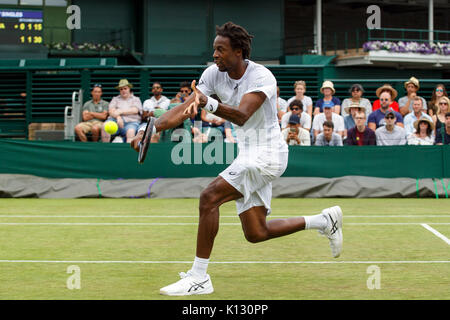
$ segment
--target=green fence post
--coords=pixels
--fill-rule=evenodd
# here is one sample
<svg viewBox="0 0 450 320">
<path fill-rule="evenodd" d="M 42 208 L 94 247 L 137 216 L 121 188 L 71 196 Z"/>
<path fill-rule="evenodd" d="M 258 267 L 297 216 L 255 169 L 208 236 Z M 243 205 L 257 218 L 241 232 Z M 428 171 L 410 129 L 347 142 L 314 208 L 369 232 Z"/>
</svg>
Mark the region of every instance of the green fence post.
<svg viewBox="0 0 450 320">
<path fill-rule="evenodd" d="M 32 121 L 32 71 L 28 70 L 27 72 L 26 70 L 26 138 L 28 141 L 29 137 L 29 133 L 28 129 L 29 125 Z"/>
<path fill-rule="evenodd" d="M 90 93 L 91 91 L 91 87 L 90 83 L 91 79 L 91 70 L 89 69 L 83 69 L 81 70 L 80 71 L 80 82 L 81 88 L 83 91 L 83 101 L 87 101 L 91 99 Z"/>
<path fill-rule="evenodd" d="M 150 84 L 149 79 L 149 70 L 146 68 L 140 70 L 140 86 L 141 88 L 140 97 L 142 101 L 149 99 Z"/>
</svg>

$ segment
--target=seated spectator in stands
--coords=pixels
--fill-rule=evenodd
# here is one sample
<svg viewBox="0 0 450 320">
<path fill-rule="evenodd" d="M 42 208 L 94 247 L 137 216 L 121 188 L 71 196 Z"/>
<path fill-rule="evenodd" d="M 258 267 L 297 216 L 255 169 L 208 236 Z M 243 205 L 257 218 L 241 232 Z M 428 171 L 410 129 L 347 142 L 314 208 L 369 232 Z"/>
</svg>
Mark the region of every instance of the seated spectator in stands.
<svg viewBox="0 0 450 320">
<path fill-rule="evenodd" d="M 325 121 L 323 124 L 323 132 L 319 134 L 316 138 L 315 143 L 316 146 L 343 146 L 342 136 L 333 132 L 334 128 L 334 125 L 332 121 Z"/>
<path fill-rule="evenodd" d="M 391 96 L 391 91 L 385 91 L 380 94 L 381 107 L 370 114 L 368 120 L 368 127 L 374 131 L 378 128 L 385 125 L 385 114 L 388 110 L 392 110 L 395 114 L 396 118 L 396 125 L 402 127 L 403 127 L 403 118 L 400 113 L 393 110 L 390 107 L 392 101 Z"/>
<path fill-rule="evenodd" d="M 282 130 L 282 134 L 284 139 L 288 145 L 296 145 L 309 146 L 311 145 L 310 140 L 310 132 L 304 129 L 300 125 L 300 118 L 297 114 L 292 114 L 289 119 L 288 126 Z"/>
<path fill-rule="evenodd" d="M 314 109 L 314 116 L 318 115 L 320 113 L 324 112 L 323 107 L 326 102 L 331 103 L 332 103 L 333 107 L 333 112 L 339 115 L 340 115 L 341 111 L 341 102 L 339 98 L 333 96 L 335 93 L 333 82 L 329 81 L 324 81 L 320 90 L 320 91 L 324 96 L 324 97 L 316 101 L 316 106 Z"/>
<path fill-rule="evenodd" d="M 301 100 L 294 100 L 290 102 L 289 107 L 288 106 L 289 111 L 283 115 L 281 122 L 281 128 L 283 129 L 287 127 L 291 115 L 295 114 L 299 116 L 300 118 L 300 124 L 302 128 L 308 131 L 312 130 L 311 129 L 311 118 L 308 113 L 307 114 L 304 110 L 303 104 Z"/>
<path fill-rule="evenodd" d="M 438 101 L 438 106 L 436 116 L 435 114 L 432 118 L 437 132 L 440 128 L 444 126 L 445 120 L 445 114 L 450 111 L 450 100 L 449 98 L 444 96 L 445 97 L 441 97 Z"/>
<path fill-rule="evenodd" d="M 399 99 L 400 114 L 401 112 L 402 116 L 404 116 L 409 113 L 412 112 L 412 108 L 413 102 L 416 97 L 418 97 L 417 92 L 420 88 L 419 80 L 412 76 L 409 80 L 404 83 L 404 85 L 407 91 L 407 96 L 405 96 Z M 427 108 L 427 104 L 424 98 L 420 97 L 422 100 L 422 105 L 425 112 L 426 112 Z"/>
<path fill-rule="evenodd" d="M 358 104 L 358 102 L 352 102 L 352 104 L 344 108 L 346 111 L 347 116 L 344 117 L 344 121 L 345 129 L 346 131 L 354 127 L 356 123 L 355 121 L 355 117 L 357 112 L 361 111 L 365 112 L 365 107 L 362 105 Z M 347 136 L 346 132 L 343 136 Z"/>
<path fill-rule="evenodd" d="M 234 131 L 234 127 L 232 123 L 230 121 L 226 121 L 224 124 L 225 136 L 224 142 L 227 143 L 237 143 L 236 138 L 236 132 Z"/>
<path fill-rule="evenodd" d="M 325 121 L 329 121 L 333 122 L 334 132 L 338 134 L 343 138 L 345 133 L 345 128 L 344 121 L 343 117 L 336 113 L 332 111 L 334 104 L 330 101 L 326 101 L 323 106 L 324 112 L 319 114 L 315 116 L 312 124 L 314 139 L 323 131 L 323 125 Z"/>
<path fill-rule="evenodd" d="M 406 133 L 404 128 L 397 125 L 395 125 L 396 121 L 396 113 L 392 110 L 388 110 L 385 115 L 385 125 L 380 127 L 375 131 L 376 137 L 376 141 L 378 146 L 383 146 L 402 145 L 406 144 Z"/>
<path fill-rule="evenodd" d="M 352 128 L 348 130 L 347 134 L 346 145 L 355 145 L 359 146 L 368 145 L 376 145 L 376 137 L 375 132 L 366 126 L 366 113 L 363 111 L 357 111 L 355 115 L 355 119 L 356 125 Z"/>
<path fill-rule="evenodd" d="M 438 145 L 450 145 L 450 112 L 445 113 L 445 123 L 438 132 L 436 129 L 435 144 Z"/>
<path fill-rule="evenodd" d="M 367 118 L 372 111 L 372 106 L 369 100 L 365 98 L 361 98 L 364 92 L 362 85 L 358 84 L 353 84 L 350 89 L 349 92 L 350 93 L 352 97 L 344 99 L 343 103 L 342 104 L 342 111 L 341 115 L 345 118 L 345 116 L 349 115 L 349 113 L 348 109 L 351 105 L 355 103 L 359 104 L 363 109 L 364 107 L 366 114 Z"/>
<path fill-rule="evenodd" d="M 287 102 L 288 106 L 293 100 L 298 100 L 302 101 L 304 110 L 312 119 L 313 108 L 313 104 L 312 99 L 308 96 L 305 95 L 306 89 L 306 82 L 302 80 L 301 80 L 294 82 L 294 86 L 295 96 L 291 97 Z"/>
<path fill-rule="evenodd" d="M 103 122 L 107 119 L 108 115 L 108 104 L 105 100 L 101 99 L 102 95 L 102 86 L 99 84 L 94 84 L 91 93 L 92 99 L 88 101 L 83 105 L 82 112 L 82 122 L 78 123 L 75 127 L 75 132 L 78 137 L 82 142 L 86 142 L 87 140 L 86 134 L 90 132 L 92 135 L 92 141 L 96 142 L 100 138 L 103 125 Z"/>
<path fill-rule="evenodd" d="M 443 96 L 448 97 L 448 95 L 444 84 L 437 84 L 435 88 L 432 93 L 432 97 L 429 103 L 428 102 L 427 114 L 431 116 L 432 116 L 436 115 L 438 107 L 438 102 Z"/>
<path fill-rule="evenodd" d="M 404 118 L 404 127 L 406 131 L 407 136 L 415 132 L 414 124 L 416 120 L 420 119 L 421 118 L 426 118 L 430 120 L 432 123 L 432 118 L 427 114 L 424 112 L 422 104 L 423 102 L 421 98 L 417 97 L 413 99 L 413 112 L 407 114 Z"/>
<path fill-rule="evenodd" d="M 376 96 L 380 99 L 380 95 L 384 92 L 389 92 L 391 96 L 391 104 L 388 106 L 392 109 L 397 112 L 399 112 L 399 105 L 395 100 L 398 95 L 398 92 L 392 86 L 388 84 L 384 84 L 384 85 L 376 90 Z M 373 102 L 372 108 L 372 112 L 377 110 L 381 107 L 381 103 L 379 99 L 378 99 Z"/>
<path fill-rule="evenodd" d="M 277 104 L 280 110 L 285 113 L 287 112 L 288 104 L 286 100 L 280 97 L 280 89 L 278 85 L 277 87 Z"/>
<path fill-rule="evenodd" d="M 179 91 L 176 95 L 170 102 L 173 103 L 183 103 L 187 97 L 191 94 L 192 90 L 189 82 L 185 81 L 180 83 L 180 87 Z"/>
<path fill-rule="evenodd" d="M 147 121 L 149 116 L 155 116 L 154 113 L 155 109 L 167 110 L 170 104 L 170 100 L 166 96 L 162 95 L 163 90 L 162 85 L 158 82 L 154 82 L 152 86 L 152 90 L 153 96 L 149 99 L 145 100 L 143 104 L 143 110 L 142 121 Z"/>
<path fill-rule="evenodd" d="M 432 121 L 427 117 L 423 117 L 415 121 L 414 124 L 415 132 L 410 133 L 407 138 L 408 145 L 434 145 L 434 137 L 432 133 L 434 129 L 434 125 Z"/>
<path fill-rule="evenodd" d="M 122 79 L 116 88 L 120 93 L 119 95 L 113 98 L 109 105 L 109 114 L 110 118 L 117 122 L 119 129 L 117 135 L 122 137 L 128 144 L 133 139 L 141 122 L 142 106 L 141 100 L 133 94 L 131 90 L 134 86 L 126 79 Z M 106 134 L 109 141 L 109 135 L 103 131 L 102 135 Z"/>
</svg>

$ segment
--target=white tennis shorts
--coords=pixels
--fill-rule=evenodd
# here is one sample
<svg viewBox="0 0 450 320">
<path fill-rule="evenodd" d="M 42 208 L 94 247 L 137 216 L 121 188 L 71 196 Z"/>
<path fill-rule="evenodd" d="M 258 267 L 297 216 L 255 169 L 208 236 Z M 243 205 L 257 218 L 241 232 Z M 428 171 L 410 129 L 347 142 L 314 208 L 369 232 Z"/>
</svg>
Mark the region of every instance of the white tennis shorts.
<svg viewBox="0 0 450 320">
<path fill-rule="evenodd" d="M 219 174 L 224 179 L 244 196 L 236 201 L 237 215 L 253 207 L 260 206 L 264 206 L 267 210 L 267 216 L 271 211 L 272 185 L 272 181 L 281 176 L 286 169 L 288 161 L 288 152 L 283 152 L 276 151 L 272 152 L 260 152 L 256 155 L 247 153 L 239 154 L 229 167 Z"/>
</svg>

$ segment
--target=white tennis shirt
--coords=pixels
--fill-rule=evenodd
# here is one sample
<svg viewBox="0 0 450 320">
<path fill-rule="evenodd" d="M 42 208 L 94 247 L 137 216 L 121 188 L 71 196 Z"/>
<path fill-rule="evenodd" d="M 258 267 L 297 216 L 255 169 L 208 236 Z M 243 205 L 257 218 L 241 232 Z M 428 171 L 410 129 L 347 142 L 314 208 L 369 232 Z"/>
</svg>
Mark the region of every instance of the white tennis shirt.
<svg viewBox="0 0 450 320">
<path fill-rule="evenodd" d="M 235 124 L 239 152 L 252 152 L 256 146 L 260 152 L 268 149 L 272 151 L 288 152 L 287 144 L 283 141 L 277 117 L 277 83 L 275 78 L 271 72 L 265 67 L 249 60 L 245 60 L 248 64 L 245 73 L 241 78 L 237 80 L 230 78 L 227 72 L 221 72 L 215 64 L 208 67 L 203 73 L 197 87 L 202 93 L 208 96 L 215 94 L 219 97 L 222 103 L 233 107 L 238 108 L 241 100 L 244 95 L 252 92 L 263 92 L 266 98 L 260 108 L 258 108 L 242 127 Z"/>
</svg>

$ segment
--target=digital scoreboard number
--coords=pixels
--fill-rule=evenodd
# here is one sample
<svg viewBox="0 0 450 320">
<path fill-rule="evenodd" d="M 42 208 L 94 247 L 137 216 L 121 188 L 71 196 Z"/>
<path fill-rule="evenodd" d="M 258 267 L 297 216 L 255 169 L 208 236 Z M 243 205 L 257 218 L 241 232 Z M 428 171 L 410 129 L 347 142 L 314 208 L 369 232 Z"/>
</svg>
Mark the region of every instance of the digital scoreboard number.
<svg viewBox="0 0 450 320">
<path fill-rule="evenodd" d="M 43 12 L 35 10 L 0 9 L 0 44 L 5 45 L 43 45 Z"/>
</svg>

